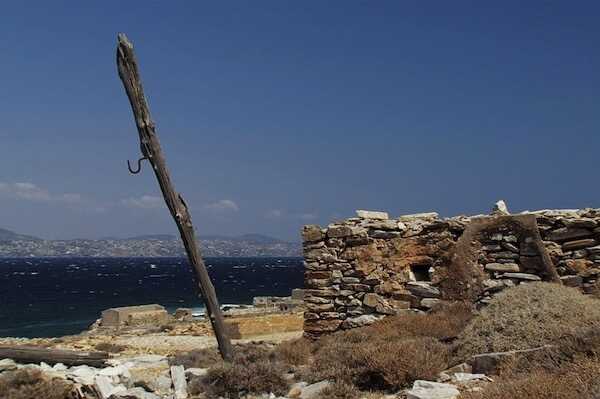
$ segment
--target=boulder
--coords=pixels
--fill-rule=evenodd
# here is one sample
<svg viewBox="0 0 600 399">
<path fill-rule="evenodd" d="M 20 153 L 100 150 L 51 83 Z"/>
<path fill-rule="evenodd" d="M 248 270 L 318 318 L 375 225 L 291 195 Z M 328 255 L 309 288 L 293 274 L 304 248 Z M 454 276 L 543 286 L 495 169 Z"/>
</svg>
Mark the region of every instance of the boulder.
<svg viewBox="0 0 600 399">
<path fill-rule="evenodd" d="M 456 386 L 451 384 L 434 382 L 421 380 L 416 380 L 413 384 L 412 389 L 405 391 L 407 399 L 454 399 L 459 397 L 460 393 Z"/>
<path fill-rule="evenodd" d="M 17 369 L 17 366 L 15 362 L 11 359 L 3 359 L 1 360 L 0 361 L 0 373 L 5 371 L 9 371 Z"/>
<path fill-rule="evenodd" d="M 94 387 L 100 395 L 101 399 L 107 399 L 114 395 L 118 395 L 126 391 L 125 387 L 121 385 L 114 385 L 112 379 L 106 376 L 99 375 L 95 377 Z"/>
<path fill-rule="evenodd" d="M 406 283 L 406 289 L 412 294 L 419 297 L 426 298 L 440 298 L 440 291 L 435 287 L 428 283 L 424 282 L 411 282 Z"/>
</svg>

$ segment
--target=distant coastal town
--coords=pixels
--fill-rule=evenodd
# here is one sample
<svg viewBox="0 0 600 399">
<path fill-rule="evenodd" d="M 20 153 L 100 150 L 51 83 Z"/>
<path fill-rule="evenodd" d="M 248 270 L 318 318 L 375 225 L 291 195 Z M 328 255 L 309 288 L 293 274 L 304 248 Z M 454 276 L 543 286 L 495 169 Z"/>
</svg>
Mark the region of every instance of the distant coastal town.
<svg viewBox="0 0 600 399">
<path fill-rule="evenodd" d="M 58 240 L 46 240 L 31 236 L 27 236 L 14 233 L 8 230 L 0 229 L 0 257 L 44 257 L 49 256 L 72 257 L 175 257 L 184 256 L 185 252 L 180 240 L 175 235 L 150 235 L 122 239 L 118 238 Z M 301 256 L 301 247 L 300 243 L 287 242 L 263 235 L 253 234 L 249 234 L 235 237 L 217 236 L 200 237 L 203 255 L 210 257 L 292 257 Z"/>
</svg>

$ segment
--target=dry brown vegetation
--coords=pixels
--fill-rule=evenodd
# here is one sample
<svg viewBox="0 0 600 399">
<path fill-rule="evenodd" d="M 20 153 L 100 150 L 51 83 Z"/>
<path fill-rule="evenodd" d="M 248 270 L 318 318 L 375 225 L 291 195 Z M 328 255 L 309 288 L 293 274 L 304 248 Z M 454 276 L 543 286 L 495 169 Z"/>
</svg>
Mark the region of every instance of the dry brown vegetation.
<svg viewBox="0 0 600 399">
<path fill-rule="evenodd" d="M 576 289 L 556 284 L 539 282 L 521 285 L 498 294 L 467 326 L 457 342 L 457 358 L 466 358 L 473 354 L 532 348 L 561 341 L 577 335 L 583 330 L 591 328 L 600 328 L 600 307 L 597 299 L 583 295 Z"/>
<path fill-rule="evenodd" d="M 596 399 L 600 397 L 600 359 L 581 359 L 550 370 L 543 368 L 539 369 L 533 368 L 527 373 L 514 372 L 502 375 L 496 382 L 487 385 L 481 392 L 473 393 L 465 393 L 461 396 L 466 399 L 515 399 L 519 398 L 538 399 Z"/>
<path fill-rule="evenodd" d="M 73 389 L 72 385 L 61 379 L 57 379 L 51 380 L 45 377 L 39 370 L 27 369 L 20 369 L 22 370 L 10 371 L 0 374 L 0 398 L 5 399 L 67 399 L 72 398 L 71 394 Z"/>
<path fill-rule="evenodd" d="M 203 393 L 209 398 L 236 398 L 247 393 L 255 394 L 268 393 L 274 393 L 280 396 L 286 394 L 290 383 L 283 377 L 288 369 L 287 365 L 277 360 L 274 351 L 267 346 L 255 344 L 234 346 L 234 360 L 231 364 L 218 361 L 210 367 L 206 376 L 192 379 L 190 383 L 190 393 L 194 395 Z"/>
<path fill-rule="evenodd" d="M 337 381 L 330 385 L 325 388 L 318 394 L 317 399 L 356 399 L 361 397 L 361 393 L 355 386 L 341 381 Z"/>
<path fill-rule="evenodd" d="M 96 350 L 104 352 L 113 353 L 118 353 L 123 351 L 127 349 L 127 347 L 123 345 L 119 345 L 114 343 L 106 342 L 101 342 L 103 343 L 99 343 L 94 346 Z"/>
</svg>

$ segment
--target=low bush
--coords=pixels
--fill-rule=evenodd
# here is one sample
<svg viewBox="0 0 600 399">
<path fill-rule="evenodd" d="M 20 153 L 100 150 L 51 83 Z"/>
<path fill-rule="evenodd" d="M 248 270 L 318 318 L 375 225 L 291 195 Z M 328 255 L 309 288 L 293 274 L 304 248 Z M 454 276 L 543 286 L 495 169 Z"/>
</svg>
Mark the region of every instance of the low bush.
<svg viewBox="0 0 600 399">
<path fill-rule="evenodd" d="M 0 374 L 0 398 L 5 399 L 68 399 L 72 398 L 73 386 L 66 381 L 58 378 L 52 379 L 46 378 L 39 370 L 31 369 L 22 369 L 14 371 L 10 371 Z"/>
<path fill-rule="evenodd" d="M 104 342 L 102 343 L 96 344 L 94 347 L 96 350 L 111 353 L 119 353 L 128 348 L 124 345 L 120 345 L 108 342 Z"/>
<path fill-rule="evenodd" d="M 582 294 L 576 289 L 557 284 L 540 282 L 525 284 L 503 291 L 491 300 L 490 304 L 471 320 L 456 343 L 456 356 L 458 361 L 479 353 L 505 351 L 530 348 L 562 341 L 571 337 L 575 337 L 583 330 L 600 327 L 600 304 L 597 299 Z"/>
<path fill-rule="evenodd" d="M 305 365 L 307 364 L 311 354 L 312 346 L 312 342 L 304 338 L 301 338 L 293 340 L 285 341 L 279 344 L 275 349 L 275 357 L 285 363 L 296 366 Z"/>
<path fill-rule="evenodd" d="M 169 358 L 170 365 L 181 365 L 187 368 L 207 368 L 221 361 L 221 357 L 218 351 L 214 348 L 208 348 L 206 349 L 200 349 L 187 352 L 179 352 Z"/>
<path fill-rule="evenodd" d="M 469 399 L 515 399 L 519 398 L 536 399 L 596 399 L 600 397 L 600 380 L 598 376 L 600 372 L 600 361 L 591 359 L 585 359 L 561 366 L 554 370 L 534 370 L 529 373 L 514 373 L 505 375 L 493 383 L 486 385 L 480 392 L 464 392 L 460 398 Z"/>
<path fill-rule="evenodd" d="M 192 379 L 189 385 L 190 393 L 196 395 L 203 393 L 209 398 L 237 398 L 245 394 L 255 394 L 274 393 L 281 396 L 287 393 L 290 384 L 283 375 L 289 370 L 287 365 L 278 360 L 273 350 L 268 345 L 254 344 L 234 346 L 234 360 L 231 364 L 223 362 L 219 359 L 211 364 L 206 376 Z M 191 358 L 191 363 L 195 364 L 204 363 L 203 360 Z M 182 364 L 172 359 L 171 364 Z M 186 360 L 180 356 L 179 361 Z"/>
<path fill-rule="evenodd" d="M 378 339 L 374 337 L 361 342 L 347 341 L 338 337 L 329 340 L 315 354 L 314 360 L 303 377 L 313 381 L 328 379 L 353 384 L 360 389 L 372 389 L 395 390 L 405 387 L 417 379 L 431 379 L 436 377 L 438 373 L 447 368 L 449 355 L 447 346 L 432 338 L 427 337 L 393 340 Z"/>
<path fill-rule="evenodd" d="M 338 381 L 330 385 L 325 388 L 318 394 L 317 399 L 357 399 L 361 396 L 361 392 L 357 388 L 350 384 Z"/>
</svg>

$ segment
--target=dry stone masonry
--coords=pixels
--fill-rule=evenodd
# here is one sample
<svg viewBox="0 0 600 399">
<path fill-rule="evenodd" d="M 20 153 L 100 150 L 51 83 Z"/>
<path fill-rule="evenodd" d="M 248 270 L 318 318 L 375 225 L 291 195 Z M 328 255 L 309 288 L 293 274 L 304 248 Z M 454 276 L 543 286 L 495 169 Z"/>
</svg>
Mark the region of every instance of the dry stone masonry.
<svg viewBox="0 0 600 399">
<path fill-rule="evenodd" d="M 315 225 L 304 226 L 302 232 L 305 263 L 305 301 L 306 309 L 304 327 L 307 336 L 318 336 L 325 333 L 367 325 L 384 316 L 409 311 L 427 311 L 443 300 L 471 300 L 481 306 L 488 302 L 493 295 L 507 287 L 534 281 L 553 281 L 580 288 L 584 293 L 594 293 L 598 288 L 597 280 L 600 273 L 600 209 L 564 210 L 546 210 L 510 215 L 504 201 L 498 201 L 490 215 L 462 216 L 441 219 L 437 213 L 406 215 L 393 219 L 384 212 L 358 210 L 356 217 L 331 224 L 325 228 Z"/>
</svg>

